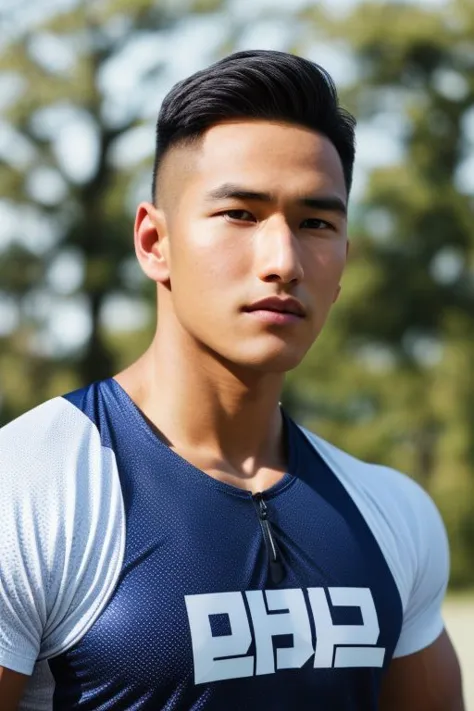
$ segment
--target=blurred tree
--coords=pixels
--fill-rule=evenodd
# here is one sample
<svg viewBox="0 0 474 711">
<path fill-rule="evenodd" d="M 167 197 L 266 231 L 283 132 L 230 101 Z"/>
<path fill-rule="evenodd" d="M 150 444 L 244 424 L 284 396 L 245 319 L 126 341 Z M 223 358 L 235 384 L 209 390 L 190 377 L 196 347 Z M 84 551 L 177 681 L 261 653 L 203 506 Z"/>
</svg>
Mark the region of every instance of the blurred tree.
<svg viewBox="0 0 474 711">
<path fill-rule="evenodd" d="M 162 76 L 169 82 L 166 71 L 173 50 L 173 31 L 184 20 L 197 19 L 216 10 L 220 0 L 195 0 L 175 2 L 148 0 L 79 0 L 63 12 L 50 13 L 45 2 L 42 20 L 22 29 L 4 14 L 0 23 L 9 39 L 0 51 L 0 87 L 3 91 L 3 140 L 0 146 L 0 185 L 3 226 L 0 245 L 0 424 L 63 389 L 106 377 L 114 371 L 117 354 L 104 326 L 104 312 L 115 302 L 115 312 L 131 306 L 119 298 L 122 294 L 134 299 L 139 331 L 147 321 L 150 335 L 153 319 L 147 319 L 143 304 L 144 291 L 151 286 L 145 286 L 133 258 L 133 208 L 138 197 L 149 197 L 155 122 L 161 96 L 157 94 Z M 72 319 L 83 332 L 70 334 Z"/>
<path fill-rule="evenodd" d="M 473 550 L 474 536 L 474 248 L 472 167 L 474 139 L 474 5 L 466 0 L 454 0 L 442 6 L 428 6 L 413 2 L 362 2 L 342 17 L 313 8 L 305 14 L 314 21 L 317 36 L 347 47 L 356 56 L 357 76 L 344 93 L 344 101 L 362 123 L 369 121 L 375 134 L 384 131 L 386 141 L 400 140 L 400 160 L 372 170 L 352 228 L 352 252 L 340 304 L 309 359 L 291 380 L 306 402 L 306 419 L 333 441 L 359 455 L 408 471 L 433 492 L 443 510 L 453 541 L 453 582 L 474 582 Z"/>
<path fill-rule="evenodd" d="M 309 3 L 299 26 L 292 10 L 285 25 L 311 29 L 310 39 L 352 53 L 354 81 L 343 92 L 344 103 L 376 134 L 400 145 L 400 159 L 373 170 L 361 199 L 353 206 L 351 224 L 352 250 L 341 299 L 311 354 L 289 378 L 284 399 L 293 414 L 330 440 L 357 455 L 407 471 L 431 489 L 443 511 L 453 543 L 453 582 L 474 582 L 472 554 L 474 539 L 474 338 L 474 277 L 473 192 L 468 183 L 474 119 L 474 7 L 469 0 L 452 0 L 443 6 L 407 2 L 361 2 L 343 14 Z M 70 9 L 22 31 L 0 19 L 0 29 L 11 28 L 11 39 L 0 51 L 0 87 L 5 97 L 0 148 L 0 187 L 3 230 L 0 239 L 0 424 L 53 394 L 108 375 L 131 360 L 147 344 L 154 323 L 140 307 L 153 300 L 137 270 L 131 244 L 133 210 L 138 196 L 148 195 L 154 120 L 162 97 L 156 94 L 162 77 L 168 89 L 168 57 L 190 53 L 173 29 L 226 5 L 225 0 L 135 0 L 79 0 Z M 132 317 L 144 316 L 129 333 L 104 327 L 111 302 L 124 321 L 130 308 L 123 296 L 135 299 Z M 234 24 L 229 22 L 204 59 L 232 49 Z M 82 339 L 62 335 L 81 312 L 88 315 Z M 301 40 L 293 48 L 306 55 L 311 48 Z"/>
</svg>

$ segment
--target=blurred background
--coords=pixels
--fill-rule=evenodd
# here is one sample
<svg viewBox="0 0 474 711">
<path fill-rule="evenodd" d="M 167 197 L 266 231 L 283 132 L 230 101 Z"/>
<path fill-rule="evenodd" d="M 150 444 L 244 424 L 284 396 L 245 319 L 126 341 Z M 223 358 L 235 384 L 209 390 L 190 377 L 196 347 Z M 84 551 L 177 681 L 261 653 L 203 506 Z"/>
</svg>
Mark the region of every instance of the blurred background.
<svg viewBox="0 0 474 711">
<path fill-rule="evenodd" d="M 359 457 L 396 467 L 417 479 L 433 495 L 447 524 L 452 550 L 452 591 L 470 590 L 474 583 L 474 7 L 472 0 L 413 0 L 385 2 L 278 0 L 35 0 L 2 0 L 0 24 L 0 426 L 48 398 L 116 372 L 146 348 L 154 330 L 154 289 L 143 279 L 134 258 L 132 237 L 134 210 L 139 200 L 149 199 L 155 124 L 161 100 L 175 82 L 233 50 L 253 48 L 281 49 L 298 53 L 322 64 L 336 80 L 343 104 L 358 117 L 358 154 L 351 208 L 351 253 L 341 297 L 322 336 L 300 368 L 289 375 L 284 398 L 288 408 L 299 421 Z M 466 641 L 466 616 L 453 624 L 462 646 Z M 474 615 L 467 595 L 453 610 L 468 609 L 474 638 Z"/>
</svg>

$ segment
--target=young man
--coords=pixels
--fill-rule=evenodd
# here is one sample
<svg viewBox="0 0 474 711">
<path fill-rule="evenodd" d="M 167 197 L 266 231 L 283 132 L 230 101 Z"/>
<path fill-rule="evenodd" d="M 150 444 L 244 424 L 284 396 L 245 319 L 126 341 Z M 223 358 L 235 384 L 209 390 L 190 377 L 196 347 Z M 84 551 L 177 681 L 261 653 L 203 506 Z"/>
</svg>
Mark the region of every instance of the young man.
<svg viewBox="0 0 474 711">
<path fill-rule="evenodd" d="M 293 423 L 279 403 L 285 373 L 299 364 L 318 335 L 338 294 L 347 251 L 347 204 L 354 158 L 354 120 L 340 108 L 330 77 L 314 63 L 284 53 L 259 51 L 234 54 L 177 85 L 165 99 L 159 118 L 153 201 L 138 206 L 134 245 L 142 269 L 158 286 L 158 325 L 152 346 L 136 363 L 116 377 L 46 403 L 4 428 L 0 434 L 1 509 L 0 514 L 0 709 L 126 710 L 344 711 L 460 711 L 463 705 L 458 663 L 439 613 L 448 578 L 448 551 L 444 528 L 432 501 L 413 481 L 394 471 L 358 461 Z"/>
</svg>

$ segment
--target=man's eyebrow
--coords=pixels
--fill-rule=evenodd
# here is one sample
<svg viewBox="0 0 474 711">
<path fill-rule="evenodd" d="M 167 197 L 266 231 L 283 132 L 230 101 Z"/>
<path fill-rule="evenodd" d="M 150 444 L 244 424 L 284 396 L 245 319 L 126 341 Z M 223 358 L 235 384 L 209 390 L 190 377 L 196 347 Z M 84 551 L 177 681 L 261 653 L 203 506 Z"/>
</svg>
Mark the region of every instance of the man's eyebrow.
<svg viewBox="0 0 474 711">
<path fill-rule="evenodd" d="M 313 209 L 324 211 L 337 212 L 347 217 L 347 207 L 344 201 L 340 198 L 336 196 L 317 196 L 313 197 L 309 196 L 307 197 L 303 197 L 297 200 L 298 203 Z"/>
<path fill-rule="evenodd" d="M 274 197 L 269 193 L 255 191 L 249 190 L 236 184 L 230 183 L 225 183 L 220 186 L 212 190 L 206 194 L 206 200 L 211 201 L 230 199 L 252 200 L 264 202 L 270 202 L 274 201 Z"/>
<path fill-rule="evenodd" d="M 276 201 L 275 196 L 270 193 L 250 190 L 236 184 L 230 183 L 226 183 L 206 193 L 206 201 L 216 201 L 230 199 L 259 201 L 267 203 Z M 347 217 L 347 208 L 345 202 L 337 196 L 329 195 L 323 196 L 303 196 L 296 199 L 296 203 L 313 209 L 324 211 L 337 212 Z"/>
</svg>

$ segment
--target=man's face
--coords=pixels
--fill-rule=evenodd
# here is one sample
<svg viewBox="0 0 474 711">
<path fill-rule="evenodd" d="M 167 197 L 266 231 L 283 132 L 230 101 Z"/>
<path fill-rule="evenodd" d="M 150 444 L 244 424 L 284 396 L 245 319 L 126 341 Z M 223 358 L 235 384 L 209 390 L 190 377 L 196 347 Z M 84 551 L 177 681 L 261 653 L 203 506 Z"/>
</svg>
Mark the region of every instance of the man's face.
<svg viewBox="0 0 474 711">
<path fill-rule="evenodd" d="M 342 167 L 337 151 L 328 139 L 308 129 L 270 122 L 245 120 L 220 124 L 208 130 L 197 148 L 177 148 L 195 154 L 178 187 L 171 209 L 165 210 L 168 234 L 167 259 L 169 274 L 164 308 L 171 308 L 177 321 L 191 339 L 232 364 L 264 372 L 285 372 L 298 365 L 322 329 L 331 306 L 337 297 L 347 252 L 346 191 Z M 173 156 L 169 155 L 165 174 L 173 181 Z M 271 296 L 282 301 L 257 307 L 256 303 Z M 273 308 L 300 312 L 276 314 Z M 301 307 L 288 301 L 289 297 L 298 301 Z"/>
</svg>

